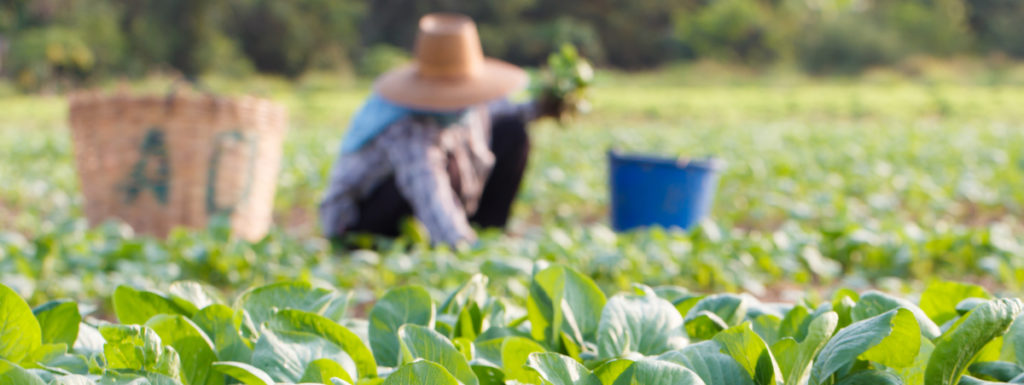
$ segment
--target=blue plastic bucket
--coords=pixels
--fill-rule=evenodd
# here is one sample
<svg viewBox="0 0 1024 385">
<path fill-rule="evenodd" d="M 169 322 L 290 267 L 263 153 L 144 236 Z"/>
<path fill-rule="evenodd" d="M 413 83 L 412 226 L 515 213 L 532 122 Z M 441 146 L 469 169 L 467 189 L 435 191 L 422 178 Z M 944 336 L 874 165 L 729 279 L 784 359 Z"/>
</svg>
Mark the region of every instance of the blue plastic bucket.
<svg viewBox="0 0 1024 385">
<path fill-rule="evenodd" d="M 724 165 L 715 159 L 685 160 L 638 155 L 621 154 L 615 151 L 609 151 L 611 203 L 611 215 L 612 227 L 617 231 L 624 231 L 640 227 L 655 226 L 689 229 L 708 214 L 718 182 L 718 172 Z"/>
</svg>

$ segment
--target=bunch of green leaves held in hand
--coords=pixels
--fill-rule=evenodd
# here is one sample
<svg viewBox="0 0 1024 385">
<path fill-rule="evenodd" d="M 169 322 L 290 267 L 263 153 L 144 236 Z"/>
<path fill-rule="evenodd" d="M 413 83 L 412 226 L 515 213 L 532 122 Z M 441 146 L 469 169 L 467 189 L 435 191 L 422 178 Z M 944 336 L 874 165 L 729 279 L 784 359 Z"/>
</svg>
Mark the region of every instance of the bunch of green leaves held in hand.
<svg viewBox="0 0 1024 385">
<path fill-rule="evenodd" d="M 551 54 L 548 59 L 548 66 L 541 73 L 538 81 L 533 85 L 533 96 L 538 102 L 543 114 L 554 117 L 560 122 L 564 122 L 575 115 L 589 111 L 590 105 L 587 99 L 587 90 L 593 82 L 594 74 L 593 68 L 589 62 L 581 56 L 575 47 L 570 44 L 564 44 L 560 50 Z"/>
</svg>

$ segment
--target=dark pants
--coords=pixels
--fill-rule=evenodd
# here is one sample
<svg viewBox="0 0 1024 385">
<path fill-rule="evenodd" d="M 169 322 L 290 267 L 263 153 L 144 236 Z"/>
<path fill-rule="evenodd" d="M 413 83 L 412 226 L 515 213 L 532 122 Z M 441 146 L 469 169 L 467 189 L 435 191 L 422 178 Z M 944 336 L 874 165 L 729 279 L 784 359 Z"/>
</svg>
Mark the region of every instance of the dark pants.
<svg viewBox="0 0 1024 385">
<path fill-rule="evenodd" d="M 527 163 L 530 147 L 526 121 L 509 118 L 492 122 L 492 134 L 491 149 L 495 156 L 494 167 L 484 187 L 477 211 L 468 218 L 471 223 L 484 228 L 504 228 L 507 223 L 513 202 L 519 189 Z M 363 201 L 359 204 L 359 221 L 347 231 L 358 233 L 369 233 L 390 236 L 399 236 L 400 223 L 403 219 L 414 214 L 411 205 L 401 194 L 394 179 L 390 178 L 380 185 Z M 457 184 L 458 180 L 452 180 L 453 184 Z"/>
</svg>

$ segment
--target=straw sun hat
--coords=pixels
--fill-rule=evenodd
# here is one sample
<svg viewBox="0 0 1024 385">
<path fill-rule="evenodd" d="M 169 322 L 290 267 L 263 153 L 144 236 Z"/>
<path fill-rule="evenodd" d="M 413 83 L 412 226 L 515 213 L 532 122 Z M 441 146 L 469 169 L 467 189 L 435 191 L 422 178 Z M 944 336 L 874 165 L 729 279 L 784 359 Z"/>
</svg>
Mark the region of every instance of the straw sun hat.
<svg viewBox="0 0 1024 385">
<path fill-rule="evenodd" d="M 436 13 L 426 15 L 420 20 L 415 49 L 415 63 L 391 71 L 381 76 L 374 85 L 375 91 L 385 99 L 399 105 L 422 110 L 439 111 L 455 110 L 500 98 L 525 86 L 528 79 L 526 72 L 511 64 L 484 56 L 475 24 L 470 18 L 459 14 Z"/>
</svg>

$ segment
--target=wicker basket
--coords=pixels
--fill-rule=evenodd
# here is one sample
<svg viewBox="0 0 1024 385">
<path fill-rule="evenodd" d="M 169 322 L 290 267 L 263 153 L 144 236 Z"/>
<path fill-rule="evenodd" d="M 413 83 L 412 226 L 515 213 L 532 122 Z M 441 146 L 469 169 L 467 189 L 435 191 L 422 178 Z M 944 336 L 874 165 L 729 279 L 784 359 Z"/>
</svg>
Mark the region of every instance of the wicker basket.
<svg viewBox="0 0 1024 385">
<path fill-rule="evenodd" d="M 169 96 L 136 96 L 121 94 L 80 93 L 72 96 L 70 103 L 70 123 L 77 167 L 84 196 L 86 217 L 94 224 L 113 218 L 123 220 L 140 233 L 163 237 L 174 227 L 204 228 L 211 217 L 223 215 L 228 217 L 235 235 L 252 240 L 264 237 L 272 221 L 273 200 L 287 123 L 286 108 L 266 100 L 248 97 L 229 99 L 194 93 L 173 93 Z"/>
</svg>

